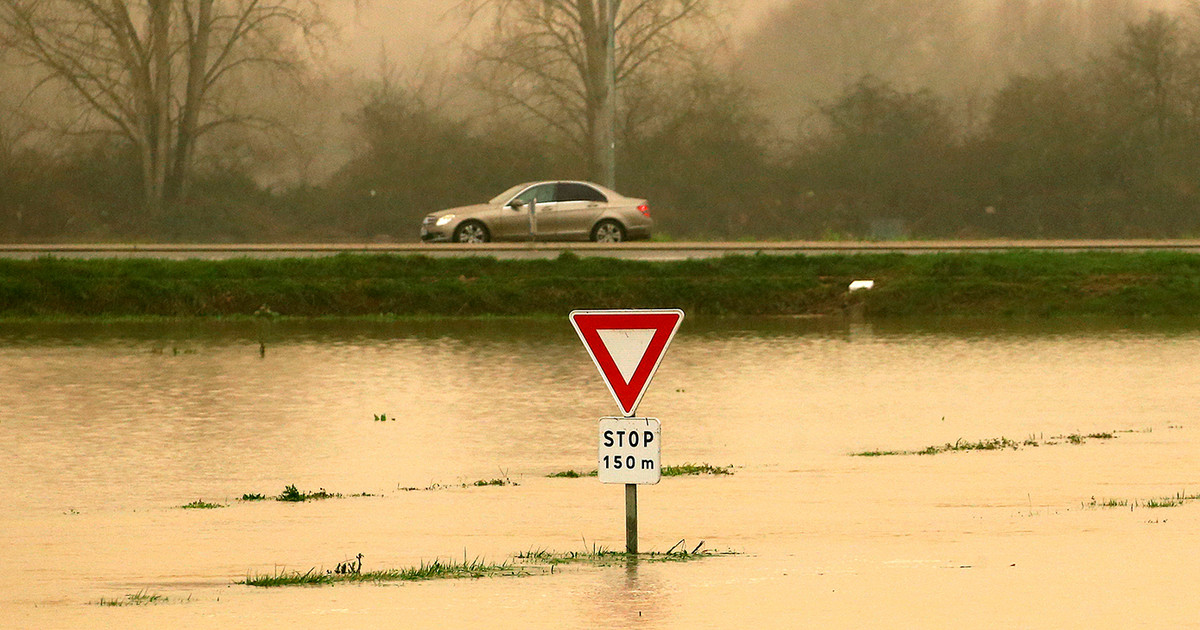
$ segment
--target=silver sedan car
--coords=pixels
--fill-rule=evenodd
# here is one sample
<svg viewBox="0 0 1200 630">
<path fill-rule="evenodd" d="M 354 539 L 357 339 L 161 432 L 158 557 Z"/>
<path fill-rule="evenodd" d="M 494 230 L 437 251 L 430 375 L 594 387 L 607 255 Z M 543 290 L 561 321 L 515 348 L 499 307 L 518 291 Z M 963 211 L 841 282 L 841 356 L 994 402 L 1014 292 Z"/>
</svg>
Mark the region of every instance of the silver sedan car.
<svg viewBox="0 0 1200 630">
<path fill-rule="evenodd" d="M 420 233 L 423 242 L 479 243 L 503 240 L 588 240 L 609 243 L 649 238 L 652 224 L 646 200 L 625 197 L 611 190 L 592 183 L 575 181 L 552 181 L 521 184 L 509 189 L 485 203 L 440 211 L 427 215 L 423 220 Z"/>
</svg>

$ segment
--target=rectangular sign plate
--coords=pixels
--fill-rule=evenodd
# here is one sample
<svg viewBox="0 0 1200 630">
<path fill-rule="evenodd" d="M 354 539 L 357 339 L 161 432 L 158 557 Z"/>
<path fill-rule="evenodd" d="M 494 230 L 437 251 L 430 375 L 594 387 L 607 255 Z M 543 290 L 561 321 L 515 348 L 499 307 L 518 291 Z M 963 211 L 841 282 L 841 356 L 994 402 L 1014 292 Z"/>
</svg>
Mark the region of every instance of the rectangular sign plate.
<svg viewBox="0 0 1200 630">
<path fill-rule="evenodd" d="M 657 418 L 627 418 L 605 417 L 599 421 L 598 475 L 601 483 L 614 483 L 648 485 L 657 484 L 661 478 L 661 424 Z"/>
</svg>

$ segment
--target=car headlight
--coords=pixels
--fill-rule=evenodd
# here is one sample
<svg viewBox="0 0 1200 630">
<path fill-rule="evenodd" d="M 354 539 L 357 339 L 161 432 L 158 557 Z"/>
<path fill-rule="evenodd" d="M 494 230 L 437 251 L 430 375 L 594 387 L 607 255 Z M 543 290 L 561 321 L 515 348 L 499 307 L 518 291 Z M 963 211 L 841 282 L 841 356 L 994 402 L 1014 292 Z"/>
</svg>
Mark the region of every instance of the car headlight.
<svg viewBox="0 0 1200 630">
<path fill-rule="evenodd" d="M 452 221 L 456 216 L 452 214 L 448 214 L 450 215 L 445 215 L 437 219 L 436 224 L 438 226 L 443 226 L 447 224 Z"/>
</svg>

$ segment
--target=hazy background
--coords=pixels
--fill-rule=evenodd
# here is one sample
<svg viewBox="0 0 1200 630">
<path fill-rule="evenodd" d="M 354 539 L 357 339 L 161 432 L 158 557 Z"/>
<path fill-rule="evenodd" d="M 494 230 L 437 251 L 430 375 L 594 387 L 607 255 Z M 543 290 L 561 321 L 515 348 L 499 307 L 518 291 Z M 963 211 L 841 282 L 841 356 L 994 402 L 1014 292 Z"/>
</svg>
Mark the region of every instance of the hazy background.
<svg viewBox="0 0 1200 630">
<path fill-rule="evenodd" d="M 646 0 L 660 18 L 680 13 L 618 86 L 618 190 L 649 199 L 661 236 L 672 238 L 1122 237 L 1196 235 L 1200 225 L 1200 11 L 1193 0 Z M 485 199 L 517 181 L 548 178 L 593 179 L 587 82 L 564 62 L 570 55 L 535 52 L 529 34 L 566 32 L 550 1 L 520 0 L 502 17 L 489 0 L 271 0 L 304 19 L 280 20 L 236 52 L 271 56 L 272 64 L 249 63 L 230 69 L 196 109 L 199 129 L 171 193 L 173 166 L 163 166 L 166 193 L 149 191 L 156 145 L 145 138 L 157 118 L 143 115 L 132 133 L 102 115 L 45 64 L 22 53 L 21 0 L 0 2 L 0 235 L 4 241 L 161 239 L 186 241 L 331 240 L 412 240 L 425 212 Z M 186 59 L 172 58 L 167 117 L 182 130 L 187 108 Z M 141 36 L 151 31 L 147 0 L 123 0 L 139 20 Z M 67 17 L 91 0 L 53 0 L 49 16 Z M 635 60 L 638 21 L 632 19 L 617 46 Z M 174 0 L 173 19 L 195 14 L 203 0 Z M 246 0 L 217 0 L 216 11 L 236 11 Z M 186 42 L 183 22 L 162 32 Z M 119 82 L 137 73 L 104 67 Z"/>
</svg>

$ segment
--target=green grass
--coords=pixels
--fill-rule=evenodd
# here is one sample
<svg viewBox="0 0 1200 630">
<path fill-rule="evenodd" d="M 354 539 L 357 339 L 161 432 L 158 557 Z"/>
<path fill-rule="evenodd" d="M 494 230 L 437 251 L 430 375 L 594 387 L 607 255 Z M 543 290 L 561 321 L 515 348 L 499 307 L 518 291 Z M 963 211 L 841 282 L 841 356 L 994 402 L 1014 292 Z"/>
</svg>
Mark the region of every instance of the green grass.
<svg viewBox="0 0 1200 630">
<path fill-rule="evenodd" d="M 270 574 L 258 574 L 248 576 L 238 584 L 261 587 L 324 585 L 341 583 L 384 582 L 405 582 L 447 579 L 460 579 L 525 575 L 529 572 L 523 567 L 516 566 L 509 562 L 494 564 L 482 560 L 446 561 L 438 559 L 429 562 L 423 562 L 416 567 L 347 573 L 336 573 L 332 571 L 321 571 L 315 568 L 302 573 L 298 571 L 280 571 Z"/>
<path fill-rule="evenodd" d="M 1141 500 L 1111 499 L 1098 500 L 1094 497 L 1088 502 L 1081 504 L 1086 508 L 1109 508 L 1128 507 L 1132 510 L 1139 507 L 1149 509 L 1168 508 L 1175 507 L 1200 500 L 1200 494 L 1189 494 L 1185 492 L 1179 492 L 1174 495 Z"/>
<path fill-rule="evenodd" d="M 172 317 L 246 317 L 265 324 L 293 317 L 544 315 L 560 316 L 584 304 L 608 309 L 671 305 L 694 315 L 777 315 L 842 313 L 850 280 L 871 278 L 877 288 L 858 295 L 868 316 L 976 316 L 1021 318 L 1090 315 L 1121 316 L 1193 316 L 1200 311 L 1200 255 L 1180 252 L 1125 253 L 1107 252 L 1062 253 L 1022 251 L 997 253 L 875 254 L 801 256 L 731 256 L 715 259 L 657 262 L 570 256 L 549 260 L 498 260 L 486 257 L 456 258 L 352 254 L 313 258 L 215 261 L 138 259 L 41 259 L 0 261 L 0 319 Z"/>
<path fill-rule="evenodd" d="M 616 564 L 625 564 L 632 561 L 653 563 L 662 562 L 683 562 L 719 556 L 737 555 L 733 552 L 709 550 L 704 549 L 704 540 L 690 549 L 685 540 L 681 540 L 664 552 L 653 551 L 636 554 L 612 550 L 606 547 L 594 544 L 581 551 L 555 552 L 542 549 L 531 550 L 517 555 L 516 559 L 523 562 L 544 564 L 553 566 L 567 564 L 584 564 L 596 566 L 610 566 Z"/>
<path fill-rule="evenodd" d="M 594 470 L 586 473 L 577 471 L 573 469 L 569 469 L 569 470 L 554 472 L 546 476 L 549 478 L 572 478 L 593 477 L 598 475 L 598 471 Z"/>
<path fill-rule="evenodd" d="M 505 477 L 506 478 L 480 479 L 468 484 L 472 487 L 490 487 L 517 486 L 518 484 Z"/>
<path fill-rule="evenodd" d="M 101 598 L 95 605 L 109 607 L 139 606 L 164 603 L 168 601 L 167 597 L 160 595 L 148 593 L 145 591 L 139 591 L 138 593 L 128 594 L 123 598 L 113 599 Z"/>
<path fill-rule="evenodd" d="M 960 439 L 955 442 L 929 446 L 918 450 L 884 450 L 876 449 L 850 453 L 852 457 L 877 457 L 907 455 L 935 455 L 948 452 L 1018 450 L 1024 447 L 1037 447 L 1043 445 L 1055 445 L 1065 443 L 1077 445 L 1085 443 L 1089 440 L 1106 440 L 1115 439 L 1117 433 L 1133 431 L 1122 431 L 1120 432 L 1100 432 L 1083 435 L 1078 433 L 1055 436 L 1044 440 L 1031 436 L 1020 442 L 1004 437 L 972 441 Z"/>
<path fill-rule="evenodd" d="M 682 540 L 665 552 L 652 552 L 637 554 L 613 551 L 597 544 L 576 552 L 555 552 L 542 549 L 522 552 L 503 562 L 493 563 L 479 559 L 458 561 L 437 559 L 408 568 L 360 571 L 362 555 L 358 556 L 358 568 L 342 571 L 343 566 L 351 566 L 350 562 L 338 564 L 338 570 L 322 570 L 315 567 L 303 572 L 297 571 L 277 570 L 273 573 L 249 575 L 237 584 L 260 587 L 308 586 L 360 583 L 408 582 L 453 579 L 475 579 L 493 577 L 521 577 L 555 572 L 555 567 L 568 564 L 580 564 L 603 567 L 632 562 L 682 562 L 736 554 L 703 549 L 704 540 L 691 549 Z"/>
<path fill-rule="evenodd" d="M 197 500 L 180 507 L 183 509 L 217 509 L 226 507 L 225 505 L 216 503 L 211 503 L 201 500 Z"/>
<path fill-rule="evenodd" d="M 663 466 L 661 472 L 662 476 L 667 477 L 702 475 L 715 475 L 720 476 L 733 474 L 733 466 L 715 466 L 705 463 L 700 464 L 687 463 L 675 466 Z"/>
<path fill-rule="evenodd" d="M 1098 501 L 1093 497 L 1090 503 L 1085 505 L 1088 507 L 1097 507 L 1108 508 L 1125 507 L 1130 505 L 1129 501 L 1125 500 L 1110 499 Z"/>
<path fill-rule="evenodd" d="M 305 492 L 298 490 L 295 485 L 287 485 L 282 493 L 276 496 L 275 500 L 283 502 L 302 502 L 314 500 L 321 500 L 335 498 L 340 498 L 342 494 L 331 493 L 322 488 L 315 492 Z"/>
<path fill-rule="evenodd" d="M 458 488 L 501 487 L 510 486 L 515 487 L 521 485 L 510 479 L 505 471 L 501 470 L 501 477 L 489 479 L 481 479 L 471 482 L 466 482 L 455 484 L 447 484 L 435 483 L 423 488 L 413 487 L 401 487 L 397 489 L 408 492 L 419 491 L 431 491 Z"/>
<path fill-rule="evenodd" d="M 343 498 L 343 494 L 330 492 L 323 488 L 312 492 L 299 490 L 296 485 L 289 483 L 279 495 L 270 496 L 260 493 L 244 493 L 239 500 L 245 502 L 254 502 L 271 500 L 283 502 L 301 502 L 339 498 Z M 365 492 L 347 495 L 351 497 L 372 497 L 377 495 Z"/>
<path fill-rule="evenodd" d="M 732 475 L 734 466 L 716 466 L 705 463 L 694 464 L 689 462 L 684 464 L 663 466 L 661 470 L 662 477 L 671 477 L 701 475 Z M 570 469 L 563 471 L 559 471 L 548 474 L 547 478 L 573 478 L 594 477 L 598 476 L 598 470 L 583 472 Z"/>
</svg>

